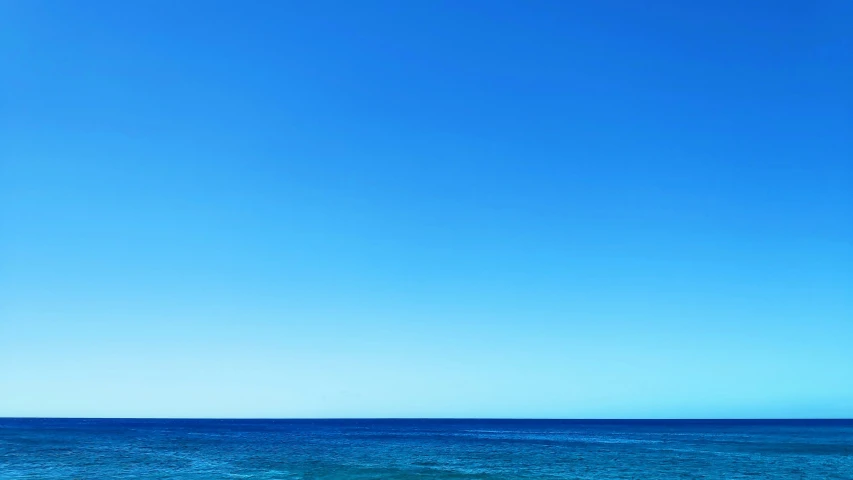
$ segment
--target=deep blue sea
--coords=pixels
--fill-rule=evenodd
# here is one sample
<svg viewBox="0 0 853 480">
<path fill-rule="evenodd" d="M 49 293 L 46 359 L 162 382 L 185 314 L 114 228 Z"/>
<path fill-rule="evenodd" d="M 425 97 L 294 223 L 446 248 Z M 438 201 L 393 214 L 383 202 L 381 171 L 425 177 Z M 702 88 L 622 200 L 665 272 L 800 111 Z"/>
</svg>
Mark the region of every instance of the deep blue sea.
<svg viewBox="0 0 853 480">
<path fill-rule="evenodd" d="M 226 479 L 245 478 L 268 479 L 709 479 L 853 479 L 853 420 L 767 421 L 585 421 L 563 420 L 124 420 L 80 419 L 0 419 L 0 479 Z"/>
</svg>

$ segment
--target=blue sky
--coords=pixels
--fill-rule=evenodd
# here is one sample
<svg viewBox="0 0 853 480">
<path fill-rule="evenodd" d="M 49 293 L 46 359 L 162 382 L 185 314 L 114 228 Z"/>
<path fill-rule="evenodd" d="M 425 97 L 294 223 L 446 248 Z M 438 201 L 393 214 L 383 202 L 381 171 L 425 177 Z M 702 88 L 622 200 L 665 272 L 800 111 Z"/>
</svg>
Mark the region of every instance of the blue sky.
<svg viewBox="0 0 853 480">
<path fill-rule="evenodd" d="M 0 4 L 0 416 L 323 417 L 853 417 L 853 197 L 850 2 L 813 2 L 497 2 L 171 2 L 13 1 Z"/>
</svg>

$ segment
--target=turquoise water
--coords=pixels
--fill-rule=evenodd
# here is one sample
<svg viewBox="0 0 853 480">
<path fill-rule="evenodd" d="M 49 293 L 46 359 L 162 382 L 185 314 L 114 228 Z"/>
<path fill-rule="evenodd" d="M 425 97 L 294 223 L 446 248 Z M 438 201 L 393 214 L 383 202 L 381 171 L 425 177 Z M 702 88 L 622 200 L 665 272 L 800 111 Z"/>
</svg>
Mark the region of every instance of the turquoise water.
<svg viewBox="0 0 853 480">
<path fill-rule="evenodd" d="M 0 479 L 232 479 L 236 478 L 285 479 L 763 479 L 853 479 L 853 421 L 575 421 L 527 420 L 134 420 L 0 419 Z"/>
</svg>

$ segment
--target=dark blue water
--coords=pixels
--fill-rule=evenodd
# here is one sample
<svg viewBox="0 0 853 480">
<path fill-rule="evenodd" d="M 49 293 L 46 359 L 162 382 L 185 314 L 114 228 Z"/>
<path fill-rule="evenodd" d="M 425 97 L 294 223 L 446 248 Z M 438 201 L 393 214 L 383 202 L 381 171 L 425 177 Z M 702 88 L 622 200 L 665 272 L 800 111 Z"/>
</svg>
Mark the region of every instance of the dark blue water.
<svg viewBox="0 0 853 480">
<path fill-rule="evenodd" d="M 741 479 L 853 479 L 853 421 L 570 421 L 536 420 L 88 420 L 71 419 L 0 419 L 0 479 L 94 479 L 117 478 L 152 479 L 379 479 Z"/>
</svg>

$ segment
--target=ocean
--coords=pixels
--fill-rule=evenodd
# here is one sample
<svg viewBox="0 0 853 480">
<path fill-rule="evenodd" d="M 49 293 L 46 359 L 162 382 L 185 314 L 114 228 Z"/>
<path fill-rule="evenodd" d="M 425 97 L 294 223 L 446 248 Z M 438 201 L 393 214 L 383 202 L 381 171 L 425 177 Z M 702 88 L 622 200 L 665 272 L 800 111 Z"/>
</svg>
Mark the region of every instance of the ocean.
<svg viewBox="0 0 853 480">
<path fill-rule="evenodd" d="M 518 479 L 853 479 L 853 420 L 604 421 L 554 420 L 151 420 L 120 419 L 5 419 L 0 419 L 0 479 Z"/>
</svg>

